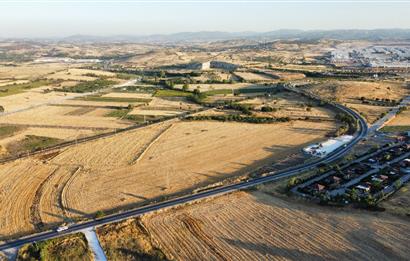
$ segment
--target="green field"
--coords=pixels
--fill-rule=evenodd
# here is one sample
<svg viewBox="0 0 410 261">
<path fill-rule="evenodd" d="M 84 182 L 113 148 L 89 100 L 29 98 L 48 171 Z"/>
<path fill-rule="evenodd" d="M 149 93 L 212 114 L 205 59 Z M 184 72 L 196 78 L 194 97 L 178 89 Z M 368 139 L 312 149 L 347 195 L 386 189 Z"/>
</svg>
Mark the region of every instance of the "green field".
<svg viewBox="0 0 410 261">
<path fill-rule="evenodd" d="M 54 138 L 39 136 L 31 135 L 27 135 L 23 140 L 21 145 L 24 150 L 29 151 L 33 151 L 42 149 L 59 143 L 63 141 L 62 140 Z"/>
<path fill-rule="evenodd" d="M 184 91 L 178 90 L 160 89 L 155 92 L 154 96 L 159 97 L 186 97 L 192 94 L 191 92 Z"/>
<path fill-rule="evenodd" d="M 8 85 L 0 87 L 0 97 L 3 97 L 20 93 L 25 91 L 26 90 L 40 87 L 48 85 L 49 85 L 56 82 L 53 81 L 45 80 L 38 80 L 27 83 L 19 84 Z"/>
<path fill-rule="evenodd" d="M 410 131 L 410 126 L 408 125 L 404 125 L 406 126 L 387 126 L 383 127 L 380 131 L 385 132 L 401 132 Z"/>
<path fill-rule="evenodd" d="M 122 118 L 126 116 L 130 111 L 129 109 L 118 109 L 113 111 L 112 111 L 104 115 L 105 117 L 109 117 Z"/>
<path fill-rule="evenodd" d="M 91 92 L 109 87 L 111 85 L 115 84 L 115 82 L 110 80 L 102 79 L 97 79 L 97 80 L 86 82 L 82 82 L 74 86 L 70 87 L 65 87 L 61 90 L 64 92 L 68 92 L 81 93 Z"/>
<path fill-rule="evenodd" d="M 38 242 L 24 246 L 19 250 L 17 260 L 25 261 L 38 260 L 93 260 L 92 255 L 87 243 L 85 236 L 81 233 L 77 233 L 45 241 Z"/>
<path fill-rule="evenodd" d="M 231 94 L 233 93 L 231 89 L 221 89 L 217 90 L 213 90 L 204 92 L 204 94 L 209 95 L 207 96 L 218 95 Z"/>
<path fill-rule="evenodd" d="M 20 128 L 16 126 L 0 126 L 0 138 L 2 138 L 7 137 L 12 135 L 16 132 L 20 130 L 22 128 Z"/>
</svg>

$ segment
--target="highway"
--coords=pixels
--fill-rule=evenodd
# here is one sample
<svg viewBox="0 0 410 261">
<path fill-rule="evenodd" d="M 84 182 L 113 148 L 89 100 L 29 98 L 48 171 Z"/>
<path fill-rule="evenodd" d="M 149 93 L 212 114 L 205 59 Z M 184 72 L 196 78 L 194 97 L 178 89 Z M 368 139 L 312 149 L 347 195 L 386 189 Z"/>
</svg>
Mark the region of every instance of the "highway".
<svg viewBox="0 0 410 261">
<path fill-rule="evenodd" d="M 356 112 L 348 108 L 338 104 L 331 104 L 334 106 L 355 118 L 358 123 L 358 129 L 352 140 L 344 147 L 343 146 L 330 153 L 325 157 L 309 163 L 296 166 L 282 171 L 266 173 L 267 175 L 238 183 L 212 189 L 194 194 L 181 197 L 158 203 L 119 213 L 111 215 L 98 219 L 72 225 L 66 230 L 62 232 L 50 231 L 36 234 L 21 238 L 16 240 L 12 240 L 0 245 L 0 251 L 12 248 L 20 247 L 25 244 L 36 242 L 53 238 L 68 234 L 79 232 L 82 230 L 115 222 L 152 212 L 157 210 L 169 208 L 211 197 L 217 196 L 252 187 L 253 186 L 290 177 L 317 167 L 321 164 L 331 162 L 339 159 L 351 150 L 354 145 L 367 136 L 368 128 L 364 119 Z"/>
</svg>

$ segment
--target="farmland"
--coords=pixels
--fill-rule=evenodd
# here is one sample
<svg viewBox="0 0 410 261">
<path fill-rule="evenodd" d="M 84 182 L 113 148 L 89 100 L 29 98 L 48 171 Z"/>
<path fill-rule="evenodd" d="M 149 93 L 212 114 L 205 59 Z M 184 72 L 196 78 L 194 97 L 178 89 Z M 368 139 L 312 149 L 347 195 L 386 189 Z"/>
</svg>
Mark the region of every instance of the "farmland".
<svg viewBox="0 0 410 261">
<path fill-rule="evenodd" d="M 322 97 L 344 103 L 361 113 L 366 118 L 369 123 L 373 123 L 385 113 L 389 111 L 392 107 L 392 104 L 409 95 L 409 90 L 407 89 L 405 84 L 398 82 L 385 82 L 381 81 L 377 82 L 367 81 L 368 82 L 352 81 L 325 81 L 327 82 L 306 87 L 307 90 L 319 95 Z M 388 101 L 384 101 L 387 97 Z"/>
<path fill-rule="evenodd" d="M 410 227 L 407 222 L 387 215 L 380 216 L 369 213 L 359 213 L 341 212 L 321 207 L 312 207 L 273 197 L 260 191 L 254 192 L 239 192 L 198 204 L 143 217 L 142 221 L 152 237 L 157 241 L 165 255 L 169 258 L 182 259 L 246 259 L 250 260 L 261 259 L 358 259 L 401 259 L 406 257 L 407 246 L 410 242 L 404 231 L 409 231 Z"/>
<path fill-rule="evenodd" d="M 410 110 L 408 109 L 400 113 L 392 120 L 381 130 L 385 131 L 410 131 Z"/>
<path fill-rule="evenodd" d="M 334 130 L 335 126 L 332 122 L 314 123 L 295 122 L 261 125 L 234 123 L 202 122 L 179 122 L 174 120 L 79 145 L 53 153 L 4 164 L 0 170 L 1 182 L 1 201 L 13 203 L 3 206 L 1 210 L 0 234 L 11 235 L 23 233 L 50 226 L 68 219 L 91 217 L 99 210 L 107 212 L 122 208 L 127 208 L 160 198 L 190 191 L 196 188 L 222 181 L 226 178 L 239 176 L 260 167 L 299 152 L 299 149 L 309 143 L 322 139 L 325 134 Z M 14 183 L 21 178 L 24 182 Z M 289 139 L 283 140 L 286 135 Z M 98 205 L 92 203 L 99 201 Z M 29 178 L 24 178 L 29 173 Z"/>
</svg>

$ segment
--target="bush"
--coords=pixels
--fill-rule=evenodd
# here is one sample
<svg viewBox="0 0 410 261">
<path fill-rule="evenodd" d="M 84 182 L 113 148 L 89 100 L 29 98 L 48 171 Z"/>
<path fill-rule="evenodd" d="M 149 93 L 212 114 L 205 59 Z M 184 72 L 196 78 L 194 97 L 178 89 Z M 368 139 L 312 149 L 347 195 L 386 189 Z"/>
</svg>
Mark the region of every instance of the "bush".
<svg viewBox="0 0 410 261">
<path fill-rule="evenodd" d="M 270 112 L 274 111 L 274 108 L 273 108 L 269 106 L 263 106 L 261 109 L 262 112 Z"/>
</svg>

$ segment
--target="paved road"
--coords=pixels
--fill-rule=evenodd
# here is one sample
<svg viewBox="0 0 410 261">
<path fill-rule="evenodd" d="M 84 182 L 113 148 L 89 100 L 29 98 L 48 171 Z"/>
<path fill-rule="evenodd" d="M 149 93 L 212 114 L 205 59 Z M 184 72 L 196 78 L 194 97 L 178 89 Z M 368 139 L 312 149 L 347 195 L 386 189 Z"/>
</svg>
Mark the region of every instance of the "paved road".
<svg viewBox="0 0 410 261">
<path fill-rule="evenodd" d="M 385 125 L 391 120 L 395 117 L 400 107 L 406 106 L 410 104 L 410 96 L 407 96 L 401 103 L 390 111 L 383 117 L 374 123 L 369 129 L 369 135 L 371 135 L 373 134 Z"/>
<path fill-rule="evenodd" d="M 359 129 L 354 138 L 344 148 L 343 146 L 330 153 L 327 157 L 305 164 L 281 171 L 268 173 L 269 175 L 238 183 L 217 188 L 191 195 L 184 196 L 167 201 L 115 214 L 98 219 L 77 224 L 70 226 L 68 230 L 59 233 L 54 231 L 52 231 L 36 234 L 25 237 L 0 245 L 0 251 L 21 246 L 26 244 L 58 237 L 62 235 L 79 232 L 82 230 L 91 228 L 119 221 L 151 212 L 161 209 L 173 207 L 202 199 L 225 194 L 239 190 L 248 188 L 256 185 L 289 177 L 311 169 L 316 168 L 319 164 L 328 163 L 340 158 L 350 151 L 352 147 L 367 135 L 368 129 L 365 120 L 356 112 L 346 107 L 336 104 L 332 104 L 336 107 L 353 116 L 358 122 Z"/>
</svg>

